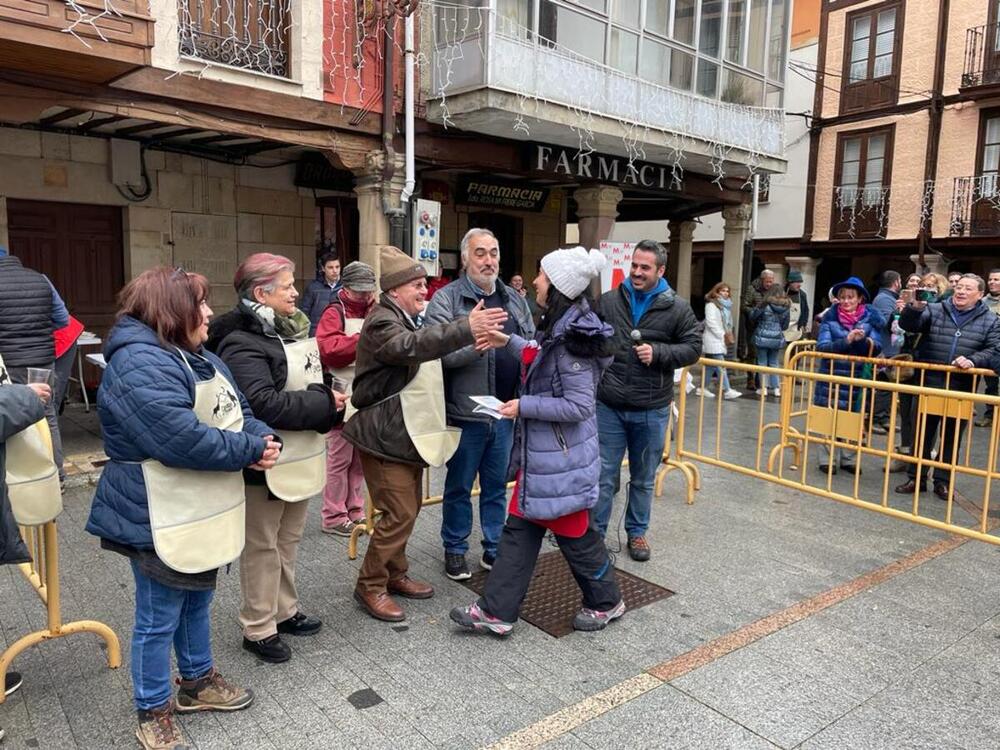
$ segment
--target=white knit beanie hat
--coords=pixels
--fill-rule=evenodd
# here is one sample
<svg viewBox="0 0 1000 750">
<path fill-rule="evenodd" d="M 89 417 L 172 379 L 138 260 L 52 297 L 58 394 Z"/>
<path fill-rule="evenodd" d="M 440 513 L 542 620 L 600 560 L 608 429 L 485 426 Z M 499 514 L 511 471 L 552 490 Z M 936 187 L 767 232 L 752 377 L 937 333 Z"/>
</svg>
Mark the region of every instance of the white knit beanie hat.
<svg viewBox="0 0 1000 750">
<path fill-rule="evenodd" d="M 587 250 L 581 246 L 553 251 L 542 257 L 541 266 L 552 284 L 556 289 L 571 300 L 580 295 L 589 285 L 592 279 L 599 275 L 606 263 L 605 255 L 597 249 Z"/>
</svg>

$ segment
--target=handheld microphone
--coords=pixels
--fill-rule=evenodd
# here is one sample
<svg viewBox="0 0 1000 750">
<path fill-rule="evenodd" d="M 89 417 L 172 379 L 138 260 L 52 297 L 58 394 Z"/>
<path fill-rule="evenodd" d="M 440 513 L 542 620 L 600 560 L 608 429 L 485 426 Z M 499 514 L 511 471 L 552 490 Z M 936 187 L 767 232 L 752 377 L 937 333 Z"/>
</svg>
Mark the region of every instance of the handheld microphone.
<svg viewBox="0 0 1000 750">
<path fill-rule="evenodd" d="M 634 329 L 630 333 L 630 337 L 632 341 L 634 346 L 638 346 L 643 344 L 641 331 Z"/>
</svg>

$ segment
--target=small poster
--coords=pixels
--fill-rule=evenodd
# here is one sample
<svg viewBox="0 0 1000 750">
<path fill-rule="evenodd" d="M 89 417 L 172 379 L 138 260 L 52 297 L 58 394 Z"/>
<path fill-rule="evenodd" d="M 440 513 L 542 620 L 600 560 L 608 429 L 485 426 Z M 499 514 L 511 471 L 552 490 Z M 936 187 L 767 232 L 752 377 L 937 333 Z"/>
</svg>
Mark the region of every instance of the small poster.
<svg viewBox="0 0 1000 750">
<path fill-rule="evenodd" d="M 621 242 L 601 241 L 600 250 L 606 257 L 608 262 L 601 274 L 601 285 L 602 293 L 615 288 L 621 284 L 629 274 L 635 242 Z"/>
</svg>

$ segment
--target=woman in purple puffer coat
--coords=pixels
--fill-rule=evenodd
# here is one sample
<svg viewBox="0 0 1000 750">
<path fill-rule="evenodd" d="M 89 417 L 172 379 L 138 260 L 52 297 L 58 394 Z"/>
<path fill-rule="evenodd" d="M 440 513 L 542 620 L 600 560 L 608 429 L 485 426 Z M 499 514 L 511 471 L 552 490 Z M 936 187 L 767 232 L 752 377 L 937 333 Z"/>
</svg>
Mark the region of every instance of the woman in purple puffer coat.
<svg viewBox="0 0 1000 750">
<path fill-rule="evenodd" d="M 522 362 L 521 398 L 506 402 L 499 410 L 504 417 L 517 420 L 509 473 L 516 481 L 497 555 L 482 597 L 470 606 L 453 608 L 450 619 L 468 629 L 505 635 L 511 632 L 530 583 L 540 547 L 547 530 L 553 533 L 583 594 L 583 607 L 572 622 L 577 630 L 599 630 L 624 613 L 625 607 L 602 536 L 589 525 L 589 509 L 597 503 L 600 462 L 596 418 L 596 391 L 603 371 L 610 363 L 611 328 L 593 311 L 586 293 L 592 278 L 598 275 L 606 260 L 599 251 L 579 247 L 551 252 L 541 260 L 541 270 L 534 282 L 538 303 L 544 310 L 534 342 L 515 335 L 491 334 L 492 345 L 503 345 Z"/>
</svg>

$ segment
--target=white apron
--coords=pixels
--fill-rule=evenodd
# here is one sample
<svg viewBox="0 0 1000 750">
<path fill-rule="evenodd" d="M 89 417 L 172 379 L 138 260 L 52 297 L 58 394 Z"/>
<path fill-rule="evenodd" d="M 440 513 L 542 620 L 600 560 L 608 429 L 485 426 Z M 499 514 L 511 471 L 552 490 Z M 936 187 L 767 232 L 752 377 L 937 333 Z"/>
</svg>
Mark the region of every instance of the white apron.
<svg viewBox="0 0 1000 750">
<path fill-rule="evenodd" d="M 344 367 L 331 369 L 331 373 L 335 376 L 347 382 L 347 388 L 346 392 L 349 398 L 353 391 L 353 382 L 355 375 L 356 364 L 353 363 Z M 348 335 L 360 334 L 364 321 L 363 319 L 345 319 L 345 333 Z M 345 423 L 357 410 L 348 398 L 344 416 Z"/>
<path fill-rule="evenodd" d="M 245 490 L 242 472 L 206 471 L 168 467 L 152 458 L 141 463 L 146 489 L 153 543 L 158 557 L 171 569 L 190 574 L 216 569 L 238 558 L 243 549 L 245 537 Z M 244 423 L 242 411 L 236 391 L 224 376 L 217 372 L 212 379 L 195 383 L 194 412 L 200 423 L 222 430 L 241 432 Z M 186 367 L 195 375 L 184 355 L 179 354 Z"/>
<path fill-rule="evenodd" d="M 302 431 L 279 431 L 283 444 L 279 458 L 275 466 L 265 472 L 267 486 L 272 494 L 282 500 L 290 502 L 302 501 L 323 491 L 326 480 L 326 444 L 325 435 L 312 430 Z M 282 341 L 286 357 L 287 373 L 285 391 L 303 391 L 311 384 L 323 382 L 323 375 L 316 338 L 308 338 L 287 345 Z"/>
<path fill-rule="evenodd" d="M 63 506 L 57 467 L 54 462 L 51 435 L 45 417 L 9 438 L 6 442 L 6 480 L 13 513 L 18 524 L 26 526 L 41 525 L 56 518 L 61 513 Z M 0 358 L 0 384 L 11 382 L 2 358 Z"/>
<path fill-rule="evenodd" d="M 440 359 L 421 363 L 416 376 L 398 394 L 400 400 L 404 422 L 407 432 L 421 458 L 430 466 L 439 467 L 446 463 L 458 449 L 462 429 L 447 426 L 445 412 L 443 373 Z"/>
<path fill-rule="evenodd" d="M 793 301 L 790 305 L 790 318 L 789 327 L 783 333 L 784 341 L 789 342 L 797 341 L 802 338 L 803 332 L 799 329 L 798 324 L 801 311 L 801 306 L 799 302 Z"/>
</svg>

